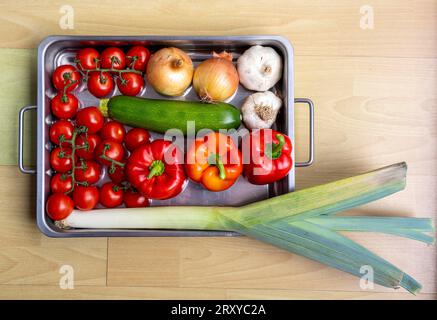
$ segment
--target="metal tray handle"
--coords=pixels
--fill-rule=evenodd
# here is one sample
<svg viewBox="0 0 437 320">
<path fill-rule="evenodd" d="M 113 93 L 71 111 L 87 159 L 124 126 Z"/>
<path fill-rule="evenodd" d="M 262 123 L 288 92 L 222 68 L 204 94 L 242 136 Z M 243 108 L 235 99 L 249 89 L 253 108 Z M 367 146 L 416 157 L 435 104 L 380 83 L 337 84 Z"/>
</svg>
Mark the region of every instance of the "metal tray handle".
<svg viewBox="0 0 437 320">
<path fill-rule="evenodd" d="M 24 115 L 27 111 L 32 110 L 36 110 L 37 106 L 26 106 L 22 108 L 21 108 L 19 112 L 19 131 L 18 152 L 18 163 L 19 169 L 22 173 L 27 174 L 35 174 L 37 170 L 26 168 L 24 165 L 24 159 L 23 152 L 24 146 L 23 142 L 24 138 L 23 139 L 24 131 Z"/>
<path fill-rule="evenodd" d="M 309 109 L 309 141 L 310 145 L 309 152 L 309 157 L 307 161 L 303 162 L 299 162 L 294 165 L 297 167 L 307 167 L 313 164 L 314 160 L 314 105 L 313 101 L 307 98 L 295 98 L 294 101 L 296 103 L 303 103 L 308 105 Z"/>
</svg>

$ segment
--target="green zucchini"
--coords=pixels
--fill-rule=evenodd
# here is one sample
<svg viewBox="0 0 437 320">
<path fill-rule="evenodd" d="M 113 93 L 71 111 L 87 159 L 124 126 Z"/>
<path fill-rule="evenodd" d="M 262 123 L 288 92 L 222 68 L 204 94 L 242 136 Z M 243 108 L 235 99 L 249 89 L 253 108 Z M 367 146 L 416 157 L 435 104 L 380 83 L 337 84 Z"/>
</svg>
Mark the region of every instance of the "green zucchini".
<svg viewBox="0 0 437 320">
<path fill-rule="evenodd" d="M 196 133 L 202 129 L 209 129 L 213 130 L 239 128 L 241 121 L 241 115 L 239 109 L 230 104 L 221 102 L 213 103 L 207 103 L 186 101 L 155 99 L 150 99 L 126 96 L 116 96 L 109 99 L 103 99 L 100 103 L 100 110 L 107 116 L 124 124 L 134 127 L 139 127 L 156 132 L 163 133 L 170 129 L 180 129 L 186 136 L 187 132 L 187 121 L 194 121 Z"/>
</svg>

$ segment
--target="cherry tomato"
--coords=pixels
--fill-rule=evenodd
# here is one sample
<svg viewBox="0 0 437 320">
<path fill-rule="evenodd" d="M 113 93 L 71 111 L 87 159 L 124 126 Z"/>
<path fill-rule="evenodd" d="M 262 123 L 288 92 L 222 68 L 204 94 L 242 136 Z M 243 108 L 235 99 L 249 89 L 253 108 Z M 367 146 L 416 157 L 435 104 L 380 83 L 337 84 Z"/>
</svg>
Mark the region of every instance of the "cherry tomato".
<svg viewBox="0 0 437 320">
<path fill-rule="evenodd" d="M 55 144 L 58 145 L 67 146 L 70 144 L 67 142 L 65 142 L 65 140 L 71 140 L 73 133 L 74 129 L 74 125 L 69 121 L 65 120 L 57 120 L 50 128 L 49 133 L 50 141 Z M 64 140 L 64 142 L 60 143 L 60 139 Z"/>
<path fill-rule="evenodd" d="M 125 145 L 128 150 L 131 151 L 135 150 L 138 147 L 144 144 L 149 142 L 150 138 L 150 135 L 148 131 L 144 129 L 140 128 L 134 128 L 129 131 L 128 132 L 125 137 Z"/>
<path fill-rule="evenodd" d="M 95 152 L 97 161 L 104 165 L 111 166 L 113 162 L 109 159 L 111 159 L 118 162 L 122 162 L 124 158 L 124 150 L 123 146 L 119 143 L 114 141 L 108 140 L 103 140 L 96 148 Z"/>
<path fill-rule="evenodd" d="M 81 160 L 75 170 L 74 169 L 75 179 L 79 182 L 85 182 L 89 184 L 87 185 L 91 185 L 99 181 L 101 172 L 101 168 L 99 164 L 96 162 L 92 160 Z"/>
<path fill-rule="evenodd" d="M 124 194 L 122 187 L 112 182 L 106 182 L 100 189 L 100 195 L 99 193 L 100 202 L 102 205 L 108 208 L 113 208 L 118 206 L 122 204 L 123 202 L 123 192 Z"/>
<path fill-rule="evenodd" d="M 76 122 L 77 126 L 83 126 L 87 128 L 88 128 L 87 134 L 94 134 L 96 133 L 103 127 L 104 123 L 104 117 L 100 111 L 97 107 L 88 107 L 82 109 L 78 111 L 76 118 Z"/>
<path fill-rule="evenodd" d="M 50 164 L 53 170 L 58 171 L 56 172 L 64 173 L 69 171 L 72 170 L 72 161 L 71 156 L 72 152 L 71 148 L 68 147 L 64 148 L 57 147 L 51 151 L 50 158 Z"/>
<path fill-rule="evenodd" d="M 132 189 L 128 189 L 124 194 L 124 202 L 127 208 L 141 207 L 145 207 L 149 206 L 150 203 L 148 199 L 137 191 L 137 190 Z"/>
<path fill-rule="evenodd" d="M 77 209 L 82 210 L 91 210 L 98 204 L 99 200 L 99 191 L 97 187 L 93 186 L 85 186 L 77 185 L 74 190 L 73 193 L 73 200 L 75 205 Z"/>
<path fill-rule="evenodd" d="M 130 68 L 144 72 L 146 71 L 147 64 L 151 55 L 149 50 L 146 48 L 142 46 L 132 46 L 134 47 L 130 48 L 126 54 L 126 65 Z"/>
<path fill-rule="evenodd" d="M 108 69 L 113 69 L 120 70 L 125 68 L 125 56 L 123 51 L 119 48 L 113 47 L 109 47 L 104 50 L 101 55 L 101 68 Z"/>
<path fill-rule="evenodd" d="M 126 179 L 124 168 L 123 168 L 119 166 L 115 166 L 114 170 L 112 172 L 109 168 L 108 171 L 108 175 L 112 181 L 116 183 L 120 183 L 127 180 Z"/>
<path fill-rule="evenodd" d="M 77 88 L 80 82 L 81 77 L 79 72 L 74 66 L 70 65 L 62 65 L 57 67 L 54 72 L 52 76 L 52 81 L 55 88 L 59 91 L 63 91 L 66 86 L 66 92 L 70 92 L 76 88 Z"/>
<path fill-rule="evenodd" d="M 78 69 L 83 70 L 89 70 L 96 69 L 97 67 L 100 55 L 98 51 L 93 48 L 84 48 L 80 50 L 79 50 L 76 55 L 76 62 Z"/>
<path fill-rule="evenodd" d="M 122 143 L 125 136 L 125 130 L 124 126 L 120 123 L 116 121 L 110 121 L 106 123 L 105 123 L 99 134 L 103 140 L 111 140 L 120 143 Z"/>
<path fill-rule="evenodd" d="M 64 94 L 59 92 L 51 101 L 51 110 L 54 115 L 58 118 L 63 119 L 69 119 L 75 116 L 78 109 L 79 103 L 77 98 L 72 94 L 68 93 Z"/>
<path fill-rule="evenodd" d="M 91 72 L 88 78 L 87 83 L 88 89 L 91 94 L 98 98 L 102 98 L 108 96 L 112 91 L 114 87 L 114 81 L 111 75 L 107 72 Z"/>
<path fill-rule="evenodd" d="M 72 199 L 68 196 L 62 193 L 56 193 L 49 196 L 46 205 L 46 209 L 48 216 L 54 220 L 60 220 L 64 219 L 70 215 L 74 207 L 74 203 Z"/>
<path fill-rule="evenodd" d="M 88 160 L 94 159 L 95 158 L 95 154 L 94 152 L 97 145 L 101 142 L 101 138 L 96 134 L 82 134 L 78 136 L 77 137 L 75 142 L 77 146 L 81 148 L 76 149 L 76 153 L 78 157 Z"/>
<path fill-rule="evenodd" d="M 64 173 L 57 173 L 51 178 L 50 182 L 50 186 L 52 193 L 64 193 L 68 192 L 72 189 L 73 185 L 72 176 Z"/>
<path fill-rule="evenodd" d="M 136 73 L 130 72 L 126 72 L 128 73 L 121 73 L 120 77 L 117 80 L 117 85 L 120 91 L 123 95 L 134 96 L 138 95 L 140 93 L 144 86 L 144 80 L 142 76 L 142 75 Z"/>
</svg>

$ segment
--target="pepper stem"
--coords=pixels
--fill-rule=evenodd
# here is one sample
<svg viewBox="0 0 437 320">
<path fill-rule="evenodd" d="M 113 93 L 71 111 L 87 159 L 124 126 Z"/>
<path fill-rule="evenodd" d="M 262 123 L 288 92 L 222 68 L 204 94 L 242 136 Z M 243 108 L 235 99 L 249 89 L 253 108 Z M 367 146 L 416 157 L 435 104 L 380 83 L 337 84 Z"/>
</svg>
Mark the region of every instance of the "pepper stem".
<svg viewBox="0 0 437 320">
<path fill-rule="evenodd" d="M 150 166 L 149 169 L 149 174 L 146 179 L 150 179 L 155 176 L 159 176 L 163 174 L 165 169 L 164 164 L 161 160 L 154 160 Z"/>
<path fill-rule="evenodd" d="M 209 157 L 208 162 L 211 165 L 216 165 L 219 171 L 219 178 L 223 180 L 226 179 L 226 174 L 224 166 L 222 161 L 220 155 L 212 153 Z"/>
<path fill-rule="evenodd" d="M 282 152 L 283 147 L 285 143 L 285 141 L 284 136 L 280 134 L 276 134 L 276 138 L 278 141 L 278 143 L 273 143 L 269 145 L 271 146 L 266 146 L 265 154 L 271 159 L 276 159 L 280 157 Z"/>
</svg>

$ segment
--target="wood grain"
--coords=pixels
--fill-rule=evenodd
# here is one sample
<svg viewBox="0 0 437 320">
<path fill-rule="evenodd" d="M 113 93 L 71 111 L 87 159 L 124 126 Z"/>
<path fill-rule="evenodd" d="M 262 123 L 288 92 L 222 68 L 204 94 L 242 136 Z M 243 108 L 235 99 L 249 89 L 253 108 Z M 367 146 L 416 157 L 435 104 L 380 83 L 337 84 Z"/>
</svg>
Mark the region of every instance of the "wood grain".
<svg viewBox="0 0 437 320">
<path fill-rule="evenodd" d="M 116 0 L 105 1 L 103 5 L 97 2 L 85 2 L 78 0 L 70 0 L 66 3 L 53 0 L 46 0 L 35 2 L 28 0 L 15 1 L 7 0 L 0 3 L 0 29 L 4 31 L 0 35 L 0 47 L 33 48 L 46 36 L 52 34 L 138 35 L 150 34 L 163 35 L 194 35 L 269 34 L 280 34 L 289 38 L 293 42 L 297 55 L 340 56 L 437 57 L 437 21 L 437 3 L 432 0 L 409 1 L 405 0 L 364 1 L 358 0 L 320 1 L 276 0 L 266 2 L 262 0 L 206 1 L 184 0 L 175 2 L 170 0 L 156 1 L 125 1 L 121 7 Z M 62 30 L 59 25 L 60 7 L 67 4 L 74 9 L 74 29 Z M 372 5 L 374 16 L 374 29 L 360 29 L 360 8 L 365 5 Z M 115 7 L 118 15 L 113 15 Z"/>
<path fill-rule="evenodd" d="M 380 293 L 368 291 L 355 292 L 339 291 L 317 291 L 295 290 L 270 290 L 236 289 L 187 288 L 169 287 L 118 287 L 96 286 L 77 286 L 70 290 L 64 290 L 54 286 L 28 285 L 0 285 L 0 299 L 9 299 L 14 298 L 35 300 L 43 298 L 56 300 L 63 299 L 85 300 L 92 299 L 165 299 L 183 300 L 186 299 L 190 300 L 194 299 L 198 300 L 219 299 L 241 300 L 256 299 L 296 299 L 300 300 L 317 299 L 340 299 L 397 300 L 405 300 L 418 299 L 429 300 L 436 299 L 436 294 L 420 294 L 415 296 L 405 293 Z"/>
<path fill-rule="evenodd" d="M 105 285 L 106 281 L 107 242 L 106 238 L 98 239 L 53 239 L 45 237 L 37 228 L 35 220 L 35 184 L 34 177 L 20 174 L 16 166 L 0 166 L 0 245 L 0 284 L 26 285 L 30 284 L 41 285 L 58 285 L 62 275 L 59 272 L 61 266 L 66 265 L 72 266 L 74 270 L 74 277 L 76 285 Z"/>
<path fill-rule="evenodd" d="M 115 0 L 95 3 L 72 0 L 67 2 L 74 10 L 74 30 L 62 30 L 59 25 L 61 1 L 8 0 L 0 2 L 0 46 L 2 50 L 5 70 L 0 74 L 0 136 L 0 237 L 0 298 L 45 299 L 209 299 L 437 299 L 437 254 L 435 248 L 411 241 L 377 234 L 346 234 L 409 273 L 423 284 L 423 293 L 417 296 L 376 286 L 373 290 L 362 291 L 356 278 L 322 265 L 247 238 L 172 238 L 50 239 L 40 234 L 34 222 L 35 182 L 33 177 L 19 174 L 17 166 L 3 166 L 16 163 L 17 107 L 34 102 L 35 91 L 34 53 L 19 48 L 35 48 L 46 35 L 56 34 L 141 35 L 187 35 L 280 34 L 290 39 L 295 49 L 295 96 L 312 98 L 316 104 L 316 163 L 311 167 L 297 169 L 297 187 L 301 189 L 401 161 L 407 161 L 409 167 L 406 190 L 390 197 L 349 212 L 349 214 L 394 215 L 437 218 L 437 2 L 433 0 L 409 1 L 405 0 L 361 1 L 356 0 L 318 1 L 242 1 L 127 1 L 114 13 Z M 307 153 L 307 110 L 299 106 L 296 113 L 296 155 L 302 161 Z M 59 289 L 59 268 L 66 264 L 73 266 L 75 273 L 75 290 Z M 360 7 L 369 4 L 374 12 L 374 30 L 360 29 Z"/>
<path fill-rule="evenodd" d="M 18 160 L 18 112 L 20 108 L 29 105 L 36 105 L 36 50 L 32 49 L 6 49 L 2 48 L 0 51 L 0 61 L 7 61 L 2 68 L 2 72 L 0 72 L 0 111 L 2 115 L 0 118 L 0 148 L 0 165 L 16 165 Z M 24 153 L 26 165 L 34 165 L 36 160 L 36 149 L 35 144 L 36 140 L 36 111 L 28 111 L 25 117 L 25 128 L 24 132 L 26 139 L 24 140 L 26 153 Z"/>
</svg>

